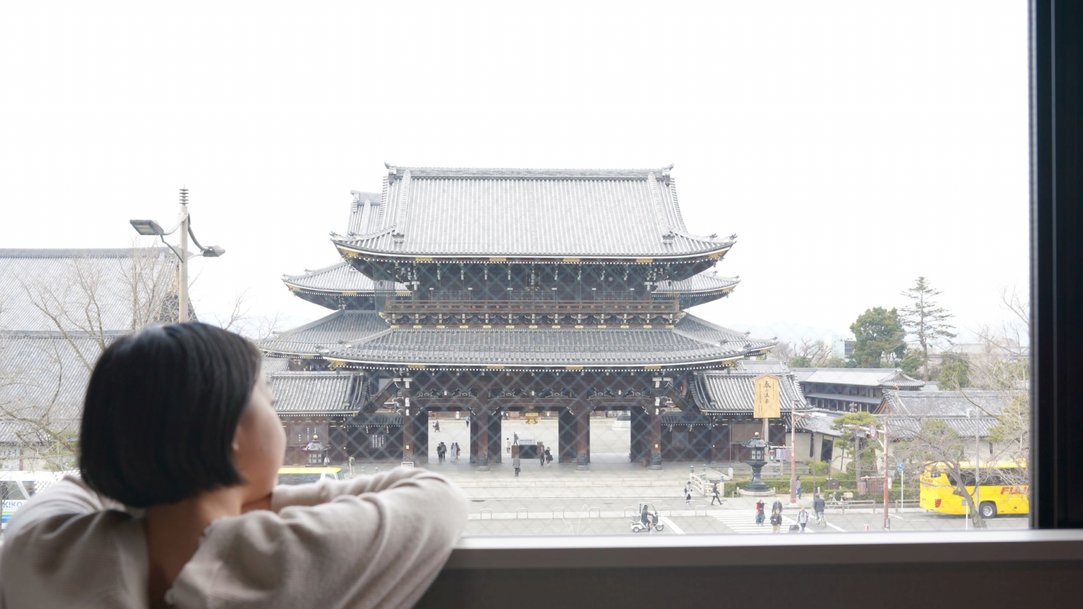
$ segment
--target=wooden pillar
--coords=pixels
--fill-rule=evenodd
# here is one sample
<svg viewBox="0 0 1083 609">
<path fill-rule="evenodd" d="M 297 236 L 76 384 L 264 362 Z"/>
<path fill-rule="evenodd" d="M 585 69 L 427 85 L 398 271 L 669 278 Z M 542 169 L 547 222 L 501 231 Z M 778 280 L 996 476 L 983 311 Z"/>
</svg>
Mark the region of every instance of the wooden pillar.
<svg viewBox="0 0 1083 609">
<path fill-rule="evenodd" d="M 655 397 L 655 402 L 654 407 L 649 410 L 649 443 L 650 459 L 648 465 L 648 469 L 662 469 L 661 440 L 661 397 Z"/>
<path fill-rule="evenodd" d="M 475 413 L 477 436 L 476 442 L 478 451 L 477 458 L 477 471 L 489 471 L 489 438 L 490 412 L 486 401 Z"/>
<path fill-rule="evenodd" d="M 729 442 L 728 426 L 724 419 L 719 418 L 714 420 L 710 430 L 710 442 L 711 446 L 710 453 L 710 462 L 715 462 L 724 461 L 727 453 Z"/>
<path fill-rule="evenodd" d="M 417 414 L 411 403 L 410 392 L 410 379 L 404 379 L 404 384 L 403 393 L 404 397 L 403 420 L 403 440 L 402 461 L 414 463 L 414 454 L 417 449 L 415 441 L 415 433 L 414 418 Z"/>
<path fill-rule="evenodd" d="M 577 436 L 576 441 L 577 453 L 576 460 L 577 470 L 585 470 L 589 468 L 590 458 L 590 417 L 593 409 L 586 403 L 581 403 L 576 405 L 575 415 Z"/>
</svg>

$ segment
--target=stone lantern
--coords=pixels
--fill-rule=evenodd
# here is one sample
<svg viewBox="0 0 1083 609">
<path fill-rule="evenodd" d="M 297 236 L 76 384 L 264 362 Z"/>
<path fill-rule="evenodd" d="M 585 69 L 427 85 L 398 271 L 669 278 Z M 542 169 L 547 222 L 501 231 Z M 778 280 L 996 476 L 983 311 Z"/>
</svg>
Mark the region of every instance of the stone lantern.
<svg viewBox="0 0 1083 609">
<path fill-rule="evenodd" d="M 769 487 L 761 480 L 761 469 L 766 464 L 765 453 L 768 444 L 760 438 L 760 434 L 757 432 L 752 440 L 744 445 L 750 449 L 750 457 L 747 463 L 752 469 L 752 479 L 744 488 L 745 491 L 752 493 L 758 493 L 769 492 Z"/>
</svg>

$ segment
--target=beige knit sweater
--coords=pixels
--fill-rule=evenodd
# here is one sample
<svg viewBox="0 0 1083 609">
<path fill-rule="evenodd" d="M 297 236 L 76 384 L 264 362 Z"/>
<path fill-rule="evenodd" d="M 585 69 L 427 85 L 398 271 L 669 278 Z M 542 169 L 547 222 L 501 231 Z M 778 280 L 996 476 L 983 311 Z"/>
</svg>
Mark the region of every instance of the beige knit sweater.
<svg viewBox="0 0 1083 609">
<path fill-rule="evenodd" d="M 257 511 L 213 521 L 206 529 L 197 551 L 180 573 L 165 599 L 176 606 L 186 608 L 340 608 L 410 607 L 419 599 L 445 562 L 465 526 L 468 502 L 464 493 L 446 479 L 427 470 L 399 468 L 375 476 L 276 488 L 272 497 L 273 511 Z M 140 515 L 93 492 L 79 478 L 69 477 L 28 501 L 12 518 L 0 548 L 0 609 L 47 608 L 143 608 L 147 606 L 148 558 Z"/>
</svg>

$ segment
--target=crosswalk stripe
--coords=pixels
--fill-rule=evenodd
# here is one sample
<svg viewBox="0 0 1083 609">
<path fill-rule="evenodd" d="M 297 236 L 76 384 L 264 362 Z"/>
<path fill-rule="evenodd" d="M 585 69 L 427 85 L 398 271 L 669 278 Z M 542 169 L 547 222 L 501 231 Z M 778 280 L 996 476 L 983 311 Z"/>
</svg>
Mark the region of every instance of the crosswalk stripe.
<svg viewBox="0 0 1083 609">
<path fill-rule="evenodd" d="M 773 531 L 768 518 L 762 526 L 755 523 L 754 516 L 743 513 L 724 512 L 710 514 L 715 518 L 724 524 L 736 533 L 743 534 L 772 533 Z M 783 527 L 788 528 L 789 525 L 796 524 L 796 521 L 783 515 Z M 806 533 L 814 533 L 815 531 L 806 526 Z"/>
</svg>

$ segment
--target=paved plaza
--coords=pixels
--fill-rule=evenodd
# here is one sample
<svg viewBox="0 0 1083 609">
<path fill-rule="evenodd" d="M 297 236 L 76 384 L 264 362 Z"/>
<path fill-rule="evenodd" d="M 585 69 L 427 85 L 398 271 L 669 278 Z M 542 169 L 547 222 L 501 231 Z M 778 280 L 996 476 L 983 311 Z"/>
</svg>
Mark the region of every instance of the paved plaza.
<svg viewBox="0 0 1083 609">
<path fill-rule="evenodd" d="M 711 505 L 711 497 L 694 492 L 691 503 L 685 504 L 683 492 L 692 465 L 698 475 L 703 469 L 703 463 L 668 462 L 658 471 L 628 462 L 629 429 L 615 429 L 615 419 L 597 418 L 591 420 L 592 462 L 588 471 L 579 471 L 574 464 L 540 465 L 537 459 L 522 459 L 520 476 L 516 478 L 506 451 L 503 463 L 492 463 L 488 472 L 477 471 L 465 454 L 456 462 L 438 463 L 434 447 L 441 441 L 448 445 L 456 441 L 465 451 L 469 444 L 465 420 L 440 419 L 441 432 L 429 431 L 433 457 L 423 466 L 448 476 L 467 492 L 472 502 L 466 535 L 578 535 L 631 534 L 632 517 L 638 516 L 639 502 L 650 502 L 660 511 L 666 534 L 773 534 L 770 524 L 755 525 L 754 497 L 725 497 L 722 506 Z M 826 510 L 827 525 L 808 524 L 805 534 L 881 531 L 884 517 L 881 506 Z M 962 530 L 968 526 L 965 517 L 930 514 L 918 508 L 890 509 L 891 530 Z M 502 436 L 540 441 L 556 450 L 557 422 L 543 419 L 538 425 L 526 425 L 524 421 L 504 420 Z M 1028 527 L 1027 517 L 1000 517 L 987 521 L 989 529 Z M 799 507 L 790 505 L 788 495 L 778 497 L 784 504 L 782 533 L 795 522 Z M 365 466 L 366 474 L 394 463 L 354 465 L 356 471 Z M 811 512 L 811 493 L 806 493 L 801 503 Z M 764 498 L 769 510 L 774 498 Z M 732 487 L 726 483 L 725 494 L 731 494 Z"/>
</svg>

